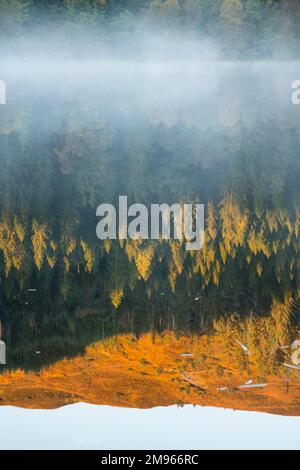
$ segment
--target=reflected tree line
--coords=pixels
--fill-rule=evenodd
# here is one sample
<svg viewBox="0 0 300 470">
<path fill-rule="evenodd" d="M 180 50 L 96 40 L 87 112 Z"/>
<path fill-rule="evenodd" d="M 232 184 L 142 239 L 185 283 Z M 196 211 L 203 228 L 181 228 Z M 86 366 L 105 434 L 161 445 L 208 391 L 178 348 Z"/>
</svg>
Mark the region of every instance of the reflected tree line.
<svg viewBox="0 0 300 470">
<path fill-rule="evenodd" d="M 105 102 L 102 95 L 83 100 L 44 99 L 36 93 L 18 97 L 0 111 L 0 148 L 1 170 L 0 219 L 1 287 L 0 312 L 3 334 L 12 361 L 29 363 L 79 351 L 92 340 L 129 331 L 137 336 L 146 331 L 161 332 L 166 329 L 181 332 L 201 333 L 210 330 L 217 320 L 218 328 L 226 328 L 226 318 L 236 315 L 240 318 L 261 318 L 274 312 L 274 303 L 283 308 L 272 324 L 278 335 L 289 335 L 298 322 L 300 223 L 299 153 L 300 135 L 297 111 L 287 108 L 273 98 L 263 86 L 246 95 L 228 91 L 230 97 L 211 96 L 209 111 L 202 101 L 192 109 L 190 101 L 152 108 L 145 102 L 125 108 L 122 96 Z M 205 243 L 201 251 L 187 252 L 180 241 L 99 241 L 96 237 L 96 208 L 101 202 L 117 203 L 120 194 L 128 195 L 129 203 L 200 202 L 206 204 Z M 285 321 L 286 304 L 289 314 Z M 263 76 L 254 83 L 265 81 Z"/>
</svg>

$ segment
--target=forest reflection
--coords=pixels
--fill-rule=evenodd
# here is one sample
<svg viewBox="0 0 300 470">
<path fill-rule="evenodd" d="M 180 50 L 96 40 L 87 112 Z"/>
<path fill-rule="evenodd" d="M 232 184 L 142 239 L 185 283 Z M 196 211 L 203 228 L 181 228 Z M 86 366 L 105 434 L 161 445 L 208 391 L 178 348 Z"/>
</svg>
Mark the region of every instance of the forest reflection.
<svg viewBox="0 0 300 470">
<path fill-rule="evenodd" d="M 124 63 L 118 62 L 57 65 L 32 63 L 16 64 L 9 61 L 3 64 L 2 77 L 7 83 L 8 103 L 0 108 L 1 210 L 0 226 L 1 284 L 0 312 L 2 336 L 7 345 L 7 364 L 2 375 L 11 369 L 39 370 L 66 357 L 85 357 L 85 348 L 95 342 L 115 341 L 115 345 L 142 340 L 169 337 L 200 344 L 197 359 L 187 367 L 201 370 L 206 360 L 214 362 L 213 345 L 217 345 L 217 363 L 212 367 L 220 385 L 229 382 L 226 371 L 233 368 L 245 381 L 254 374 L 258 382 L 268 377 L 279 377 L 284 391 L 289 372 L 297 380 L 297 371 L 288 372 L 281 364 L 290 360 L 288 348 L 298 335 L 299 293 L 300 164 L 298 155 L 300 142 L 299 109 L 291 104 L 291 83 L 296 77 L 296 65 L 275 63 Z M 205 203 L 206 209 L 206 232 L 204 249 L 187 253 L 180 241 L 99 241 L 96 237 L 96 207 L 103 202 L 116 203 L 120 194 L 127 194 L 130 203 L 169 203 L 189 201 Z M 166 367 L 155 363 L 156 374 L 162 374 Z M 184 384 L 200 393 L 200 384 Z M 186 343 L 180 354 L 190 351 Z M 247 354 L 241 345 L 246 345 L 252 355 Z"/>
</svg>

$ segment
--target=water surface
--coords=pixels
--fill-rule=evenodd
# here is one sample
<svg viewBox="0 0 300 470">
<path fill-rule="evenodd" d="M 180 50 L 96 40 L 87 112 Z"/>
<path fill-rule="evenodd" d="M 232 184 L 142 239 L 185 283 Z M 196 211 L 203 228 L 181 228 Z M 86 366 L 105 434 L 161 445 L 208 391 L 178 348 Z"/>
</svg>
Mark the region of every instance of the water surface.
<svg viewBox="0 0 300 470">
<path fill-rule="evenodd" d="M 80 403 L 53 411 L 27 410 L 10 407 L 0 407 L 0 421 L 6 423 L 0 432 L 0 449 L 92 449 L 96 450 L 131 449 L 173 449 L 280 449 L 300 449 L 300 420 L 292 417 L 282 417 L 259 413 L 240 412 L 228 410 L 187 406 L 181 409 L 174 406 L 164 408 L 160 407 L 149 410 L 142 410 L 88 405 Z"/>
</svg>

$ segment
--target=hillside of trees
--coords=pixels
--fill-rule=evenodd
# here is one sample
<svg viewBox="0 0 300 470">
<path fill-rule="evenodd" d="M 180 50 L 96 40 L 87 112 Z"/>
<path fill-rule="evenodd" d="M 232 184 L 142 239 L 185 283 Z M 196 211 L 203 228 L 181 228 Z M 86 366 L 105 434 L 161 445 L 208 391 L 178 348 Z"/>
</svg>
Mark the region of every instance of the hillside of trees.
<svg viewBox="0 0 300 470">
<path fill-rule="evenodd" d="M 174 35 L 181 40 L 188 37 L 201 40 L 204 44 L 210 41 L 215 44 L 221 56 L 246 59 L 269 57 L 288 58 L 299 58 L 300 18 L 299 2 L 295 0 L 121 0 L 1 0 L 0 5 L 0 37 L 3 54 L 11 47 L 30 54 L 33 50 L 42 54 L 47 50 L 56 53 L 61 53 L 65 50 L 79 56 L 85 53 L 101 54 L 107 48 L 116 55 L 123 56 L 125 43 L 128 55 L 131 51 L 138 55 L 144 55 L 148 46 L 153 47 L 156 40 L 152 33 L 174 34 L 170 37 L 170 50 Z M 151 33 L 142 46 L 144 34 Z M 155 45 L 159 48 L 159 39 Z"/>
</svg>

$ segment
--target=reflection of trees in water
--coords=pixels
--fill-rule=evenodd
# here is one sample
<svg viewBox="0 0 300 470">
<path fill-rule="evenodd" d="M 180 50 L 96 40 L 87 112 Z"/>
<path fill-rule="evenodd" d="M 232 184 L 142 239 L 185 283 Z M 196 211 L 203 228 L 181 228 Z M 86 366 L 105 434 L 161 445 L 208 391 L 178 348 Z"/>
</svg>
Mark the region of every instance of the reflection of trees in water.
<svg viewBox="0 0 300 470">
<path fill-rule="evenodd" d="M 146 331 L 160 332 L 166 329 L 182 332 L 202 332 L 210 330 L 215 320 L 233 313 L 245 318 L 254 310 L 258 316 L 270 313 L 273 302 L 283 303 L 290 297 L 297 303 L 299 288 L 299 168 L 298 148 L 299 140 L 297 122 L 282 126 L 279 104 L 271 102 L 262 119 L 258 100 L 244 108 L 238 96 L 230 108 L 225 100 L 212 100 L 209 123 L 219 123 L 205 127 L 196 120 L 187 125 L 177 117 L 175 122 L 163 123 L 164 109 L 158 122 L 153 123 L 139 109 L 130 109 L 127 114 L 105 113 L 98 100 L 83 103 L 78 100 L 63 107 L 58 102 L 46 103 L 44 110 L 35 99 L 28 108 L 28 96 L 24 103 L 12 103 L 6 118 L 0 124 L 1 192 L 0 196 L 1 316 L 9 354 L 16 362 L 51 359 L 66 353 L 74 354 L 92 341 L 107 336 L 130 332 L 137 336 Z M 179 241 L 150 242 L 128 241 L 100 243 L 95 237 L 96 207 L 101 202 L 117 202 L 119 194 L 127 194 L 130 202 L 149 204 L 155 202 L 200 201 L 206 203 L 206 235 L 203 250 L 196 252 L 187 252 Z M 278 334 L 285 327 L 281 309 L 276 326 Z M 267 119 L 272 114 L 277 116 L 271 126 Z M 238 140 L 230 131 L 232 126 L 238 131 Z M 40 349 L 40 357 L 33 356 Z"/>
</svg>

